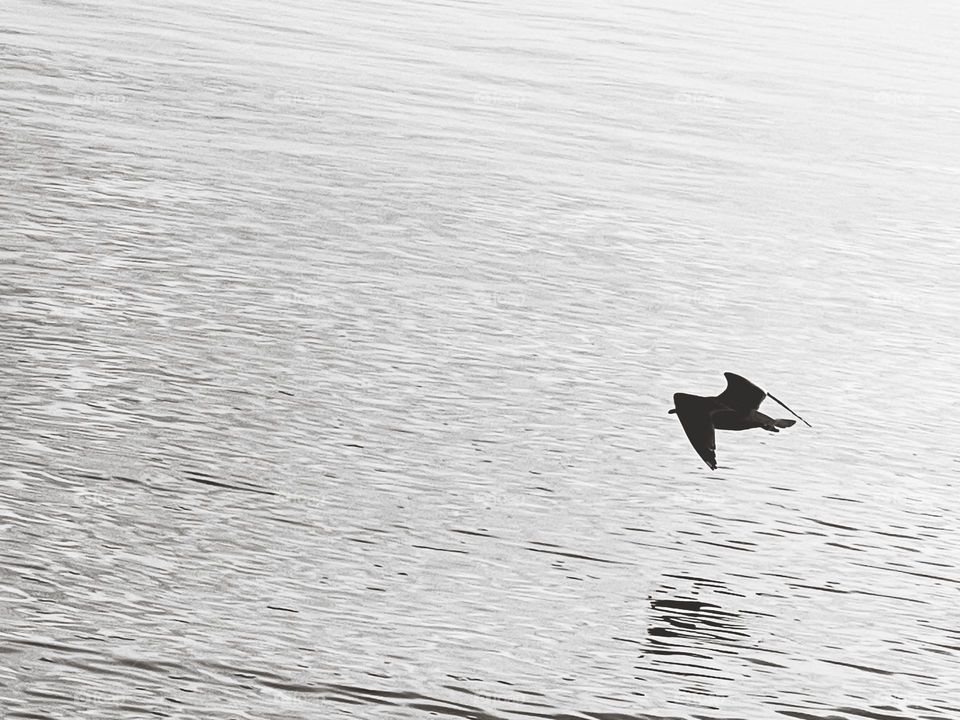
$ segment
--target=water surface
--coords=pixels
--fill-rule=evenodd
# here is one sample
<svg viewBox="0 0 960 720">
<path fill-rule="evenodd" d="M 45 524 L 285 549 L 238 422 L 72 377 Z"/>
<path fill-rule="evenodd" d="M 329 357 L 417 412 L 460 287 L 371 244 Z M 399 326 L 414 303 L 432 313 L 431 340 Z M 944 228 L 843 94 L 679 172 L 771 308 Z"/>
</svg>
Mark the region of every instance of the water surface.
<svg viewBox="0 0 960 720">
<path fill-rule="evenodd" d="M 778 3 L 675 4 L 469 3 L 234 3 L 222 9 L 169 0 L 145 8 L 117 0 L 103 4 L 19 2 L 0 10 L 0 235 L 3 265 L 0 332 L 2 554 L 0 700 L 5 718 L 465 717 L 470 718 L 952 718 L 960 709 L 956 490 L 958 265 L 957 10 L 951 5 L 782 8 Z M 716 473 L 704 468 L 668 410 L 672 392 L 718 393 L 726 369 L 748 376 L 813 422 L 778 434 L 720 433 Z"/>
</svg>

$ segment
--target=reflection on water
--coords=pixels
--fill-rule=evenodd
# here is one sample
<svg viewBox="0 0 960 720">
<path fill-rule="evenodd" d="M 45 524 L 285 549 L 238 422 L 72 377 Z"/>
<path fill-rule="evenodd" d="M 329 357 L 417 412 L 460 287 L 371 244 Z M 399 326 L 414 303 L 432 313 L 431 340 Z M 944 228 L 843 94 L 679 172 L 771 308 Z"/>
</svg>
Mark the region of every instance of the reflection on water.
<svg viewBox="0 0 960 720">
<path fill-rule="evenodd" d="M 719 8 L 412 3 L 396 6 L 235 3 L 224 9 L 181 3 L 46 4 L 26 1 L 13 8 L 0 41 L 0 246 L 4 269 L 0 292 L 2 577 L 0 693 L 4 718 L 260 717 L 667 718 L 954 718 L 960 705 L 954 599 L 957 588 L 955 329 L 958 289 L 955 9 L 802 7 L 736 3 Z M 815 428 L 722 435 L 723 466 L 705 472 L 669 410 L 673 392 L 714 383 L 722 371 L 737 371 L 799 406 Z"/>
</svg>

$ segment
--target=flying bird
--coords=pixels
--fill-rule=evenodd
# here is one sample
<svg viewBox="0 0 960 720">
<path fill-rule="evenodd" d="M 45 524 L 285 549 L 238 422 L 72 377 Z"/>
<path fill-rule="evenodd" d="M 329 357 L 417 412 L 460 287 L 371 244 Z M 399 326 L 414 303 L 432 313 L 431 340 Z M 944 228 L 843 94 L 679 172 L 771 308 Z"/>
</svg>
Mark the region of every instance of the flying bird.
<svg viewBox="0 0 960 720">
<path fill-rule="evenodd" d="M 715 430 L 743 430 L 760 427 L 770 432 L 779 432 L 779 428 L 792 427 L 796 421 L 788 419 L 774 419 L 758 411 L 758 406 L 768 396 L 808 426 L 812 426 L 775 397 L 737 374 L 726 372 L 727 387 L 719 396 L 705 397 L 682 393 L 673 394 L 674 406 L 668 413 L 677 415 L 689 441 L 706 464 L 713 470 L 717 467 L 716 457 Z"/>
</svg>

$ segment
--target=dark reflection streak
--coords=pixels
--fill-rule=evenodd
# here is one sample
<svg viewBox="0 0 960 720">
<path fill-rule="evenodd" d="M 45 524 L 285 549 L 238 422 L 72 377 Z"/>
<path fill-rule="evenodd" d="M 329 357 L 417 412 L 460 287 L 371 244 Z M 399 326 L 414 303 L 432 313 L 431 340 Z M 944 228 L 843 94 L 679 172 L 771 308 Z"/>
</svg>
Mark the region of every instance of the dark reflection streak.
<svg viewBox="0 0 960 720">
<path fill-rule="evenodd" d="M 663 668 L 653 667 L 645 667 L 644 670 L 665 674 L 686 677 L 694 677 L 729 681 L 733 681 L 735 678 L 716 675 L 712 675 L 704 673 L 696 673 L 676 671 Z"/>
<path fill-rule="evenodd" d="M 142 678 L 134 673 L 125 672 L 108 667 L 100 663 L 87 663 L 70 660 L 63 658 L 52 659 L 42 655 L 41 660 L 52 664 L 61 665 L 110 676 L 129 678 L 135 680 Z M 151 668 L 145 664 L 138 667 L 156 672 L 162 672 L 161 668 Z"/>
<path fill-rule="evenodd" d="M 768 613 L 756 610 L 744 610 L 739 614 L 744 615 L 749 615 L 755 617 L 761 617 L 775 619 L 779 616 L 772 613 Z"/>
<path fill-rule="evenodd" d="M 702 651 L 703 647 L 699 642 L 705 640 L 725 640 L 725 638 L 718 638 L 702 634 L 692 633 L 688 634 L 674 633 L 667 631 L 663 633 L 651 633 L 652 637 L 649 641 L 651 646 L 649 654 L 666 655 L 675 654 L 690 655 L 694 654 L 692 647 Z M 735 656 L 740 654 L 739 650 L 711 646 L 710 651 L 715 654 L 721 654 Z M 699 641 L 696 646 L 681 644 L 676 640 L 692 640 Z M 667 638 L 666 641 L 660 638 Z"/>
<path fill-rule="evenodd" d="M 932 679 L 928 676 L 921 674 L 902 671 L 893 671 L 834 660 L 824 659 L 824 662 L 835 665 L 857 669 L 866 672 L 877 674 L 890 676 L 895 675 L 903 675 L 927 680 Z"/>
<path fill-rule="evenodd" d="M 837 707 L 836 710 L 840 712 L 873 719 L 876 720 L 910 720 L 906 715 L 891 715 L 884 713 L 878 713 L 851 707 Z M 889 708 L 893 710 L 898 710 L 895 708 Z"/>
<path fill-rule="evenodd" d="M 689 575 L 683 575 L 667 573 L 663 573 L 663 577 L 666 577 L 688 581 L 701 584 L 719 587 L 723 587 L 727 584 L 721 581 Z"/>
<path fill-rule="evenodd" d="M 952 583 L 953 584 L 960 584 L 960 580 L 943 576 L 934 575 L 907 570 L 902 568 L 876 565 L 865 563 L 853 563 L 859 566 L 873 569 L 877 569 L 900 573 L 918 577 Z"/>
<path fill-rule="evenodd" d="M 738 637 L 749 637 L 748 633 L 738 631 L 728 627 L 723 622 L 711 622 L 707 620 L 691 621 L 689 624 L 685 624 L 681 621 L 672 620 L 670 621 L 673 626 L 681 631 L 687 630 L 691 632 L 674 632 L 675 635 L 690 638 L 705 634 L 711 635 L 717 639 L 728 639 Z"/>
<path fill-rule="evenodd" d="M 427 702 L 409 703 L 406 707 L 431 713 L 437 714 L 454 715 L 466 718 L 473 718 L 490 717 L 487 713 L 479 714 L 473 710 L 461 712 L 455 712 L 448 707 Z"/>
<path fill-rule="evenodd" d="M 940 562 L 929 560 L 918 560 L 918 564 L 929 565 L 929 566 L 947 568 L 954 567 L 954 563 Z"/>
<path fill-rule="evenodd" d="M 745 552 L 755 552 L 752 548 L 736 546 L 737 545 L 730 545 L 722 543 L 704 540 L 695 540 L 696 543 L 727 549 L 732 549 Z"/>
<path fill-rule="evenodd" d="M 809 589 L 818 591 L 835 593 L 840 594 L 848 594 L 850 591 L 844 589 L 821 586 L 816 586 L 797 583 L 790 583 L 786 586 L 795 589 Z"/>
<path fill-rule="evenodd" d="M 453 691 L 488 700 L 502 701 L 535 707 L 550 707 L 540 701 L 520 700 L 509 700 L 482 692 L 472 690 L 468 688 L 452 685 L 443 685 L 442 687 Z M 511 692 L 542 697 L 546 697 L 541 693 L 530 691 L 525 691 L 517 689 L 512 689 Z M 472 710 L 473 706 L 467 705 L 460 703 L 447 703 Z"/>
<path fill-rule="evenodd" d="M 262 680 L 261 684 L 266 687 L 289 692 L 295 692 L 299 694 L 313 694 L 320 695 L 327 692 L 324 688 L 300 684 L 274 681 Z"/>
<path fill-rule="evenodd" d="M 528 547 L 527 550 L 535 552 L 579 559 L 607 564 L 611 564 L 624 565 L 624 563 L 617 561 L 571 553 Z"/>
<path fill-rule="evenodd" d="M 808 589 L 843 594 L 862 595 L 874 597 L 879 597 L 901 601 L 927 605 L 928 601 L 913 598 L 873 592 L 862 590 L 852 590 L 808 585 L 796 583 L 790 583 L 786 586 L 795 589 Z"/>
<path fill-rule="evenodd" d="M 669 551 L 683 553 L 685 550 L 681 543 L 674 545 L 664 545 L 656 543 L 649 543 L 631 540 L 627 541 L 634 546 L 652 548 L 661 551 Z"/>
<path fill-rule="evenodd" d="M 790 575 L 782 573 L 766 572 L 768 573 L 763 573 L 764 576 L 773 577 L 791 580 L 801 580 L 802 578 L 798 576 Z"/>
<path fill-rule="evenodd" d="M 311 523 L 297 521 L 287 518 L 271 515 L 262 515 L 263 520 L 301 527 L 311 528 L 315 526 Z"/>
<path fill-rule="evenodd" d="M 955 627 L 949 628 L 937 625 L 934 625 L 928 622 L 921 623 L 926 627 L 951 635 L 960 637 L 960 627 Z"/>
<path fill-rule="evenodd" d="M 75 647 L 59 644 L 16 638 L 10 638 L 7 642 L 58 651 L 62 652 L 95 655 L 99 656 L 102 653 L 84 648 Z"/>
<path fill-rule="evenodd" d="M 77 476 L 102 482 L 108 482 L 114 480 L 125 482 L 129 484 L 142 485 L 147 485 L 144 481 L 120 475 L 105 476 L 85 471 L 76 470 L 72 472 Z"/>
<path fill-rule="evenodd" d="M 650 606 L 655 609 L 659 609 L 663 608 L 681 610 L 689 612 L 698 612 L 703 611 L 732 616 L 732 613 L 725 613 L 720 610 L 720 606 L 712 603 L 698 601 L 661 599 L 653 599 Z"/>
<path fill-rule="evenodd" d="M 227 489 L 242 491 L 271 496 L 277 496 L 279 493 L 247 487 L 231 485 L 229 484 L 207 479 L 202 479 L 195 477 L 188 477 L 187 480 L 195 483 L 219 487 Z"/>
<path fill-rule="evenodd" d="M 922 540 L 922 537 L 917 535 L 910 535 L 899 533 L 888 532 L 877 530 L 870 530 L 870 532 L 880 535 L 888 537 L 892 537 L 904 539 L 915 540 Z"/>
<path fill-rule="evenodd" d="M 697 664 L 686 662 L 682 662 L 666 659 L 661 661 L 660 666 L 667 670 L 671 667 L 686 668 L 690 668 L 701 671 L 706 670 L 717 670 L 714 668 L 704 667 L 704 664 Z M 685 670 L 677 672 L 686 672 Z"/>
<path fill-rule="evenodd" d="M 832 720 L 833 716 L 829 717 L 793 710 L 777 710 L 777 714 L 785 715 L 789 717 L 797 718 L 799 720 Z"/>
<path fill-rule="evenodd" d="M 746 518 L 728 517 L 722 516 L 700 511 L 688 511 L 688 514 L 705 517 L 725 522 L 735 522 L 747 524 L 762 524 L 758 521 Z"/>
<path fill-rule="evenodd" d="M 275 682 L 283 682 L 284 678 L 280 675 L 276 673 L 268 671 L 255 669 L 244 669 L 210 660 L 202 660 L 199 664 L 205 667 L 222 672 L 234 677 L 261 678 L 264 683 L 266 678 L 273 678 Z"/>
<path fill-rule="evenodd" d="M 952 645 L 939 643 L 928 642 L 924 643 L 927 648 L 939 648 L 943 650 L 960 651 L 960 645 Z M 901 652 L 908 652 L 911 654 L 918 654 L 909 651 L 905 651 L 901 650 Z M 939 651 L 931 650 L 931 652 L 941 652 Z M 948 654 L 947 652 L 942 654 Z"/>
<path fill-rule="evenodd" d="M 861 548 L 858 548 L 841 543 L 837 542 L 827 542 L 826 545 L 836 547 L 838 548 L 855 552 L 861 552 L 865 551 Z"/>
<path fill-rule="evenodd" d="M 812 530 L 804 530 L 800 531 L 794 530 L 790 530 L 786 528 L 778 528 L 780 536 L 790 535 L 795 536 L 831 537 L 829 534 Z M 763 531 L 755 531 L 759 534 L 764 534 Z"/>
<path fill-rule="evenodd" d="M 345 694 L 382 699 L 395 699 L 424 700 L 429 701 L 433 699 L 414 692 L 408 691 L 392 691 L 369 689 L 334 683 L 326 686 L 328 688 L 345 693 Z"/>
<path fill-rule="evenodd" d="M 27 695 L 44 700 L 51 700 L 69 702 L 74 701 L 74 696 L 70 695 L 63 695 L 51 692 L 45 692 L 27 688 L 23 691 Z M 23 715 L 18 716 L 23 718 Z"/>
<path fill-rule="evenodd" d="M 498 539 L 497 536 L 487 533 L 475 531 L 466 530 L 462 529 L 451 528 L 450 532 L 462 534 L 470 536 L 493 538 Z"/>
<path fill-rule="evenodd" d="M 770 667 L 782 669 L 787 669 L 788 666 L 757 658 L 753 658 L 745 656 L 742 656 L 742 659 L 750 663 L 766 667 Z"/>
<path fill-rule="evenodd" d="M 431 547 L 433 546 L 418 545 L 414 544 L 412 547 L 420 549 L 424 549 L 434 551 L 468 555 L 466 554 L 470 554 L 466 551 L 445 548 Z"/>
<path fill-rule="evenodd" d="M 474 706 L 427 697 L 416 693 L 402 692 L 378 691 L 339 685 L 329 685 L 325 699 L 359 705 L 369 703 L 391 707 L 401 706 L 416 709 L 426 710 L 432 713 L 476 720 L 494 720 L 499 717 Z M 537 716 L 548 717 L 553 716 L 536 713 L 517 713 Z M 403 703 L 402 700 L 412 700 L 408 703 Z M 341 694 L 329 690 L 339 690 Z"/>
<path fill-rule="evenodd" d="M 802 517 L 802 519 L 824 526 L 838 529 L 847 530 L 854 532 L 860 532 L 862 529 L 850 526 L 843 525 L 820 520 L 810 517 Z"/>
<path fill-rule="evenodd" d="M 749 597 L 746 594 L 729 591 L 718 590 L 717 593 L 718 595 L 722 595 L 730 597 L 743 598 Z"/>
<path fill-rule="evenodd" d="M 671 645 L 668 650 L 655 647 L 648 648 L 645 654 L 650 655 L 675 656 L 682 656 L 706 660 L 710 660 L 713 656 L 691 651 L 677 650 L 681 646 Z"/>
<path fill-rule="evenodd" d="M 359 706 L 365 704 L 362 699 L 344 696 L 337 696 L 325 696 L 324 700 L 330 700 L 344 704 Z M 383 701 L 382 705 L 393 706 L 397 704 Z"/>
</svg>

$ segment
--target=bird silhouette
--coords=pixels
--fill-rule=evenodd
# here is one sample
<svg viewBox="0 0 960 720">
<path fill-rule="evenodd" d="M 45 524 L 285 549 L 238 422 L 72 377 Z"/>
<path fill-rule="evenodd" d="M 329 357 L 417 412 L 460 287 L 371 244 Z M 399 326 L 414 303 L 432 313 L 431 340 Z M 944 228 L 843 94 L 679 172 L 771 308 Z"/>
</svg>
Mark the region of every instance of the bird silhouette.
<svg viewBox="0 0 960 720">
<path fill-rule="evenodd" d="M 677 414 L 688 440 L 706 464 L 714 471 L 717 466 L 716 457 L 715 430 L 743 430 L 760 427 L 770 432 L 779 432 L 779 428 L 792 427 L 796 421 L 788 419 L 774 419 L 758 411 L 758 407 L 765 398 L 769 397 L 807 425 L 812 426 L 775 397 L 737 374 L 726 372 L 727 388 L 717 397 L 705 397 L 682 393 L 673 394 L 674 408 L 669 410 L 670 414 Z"/>
</svg>

